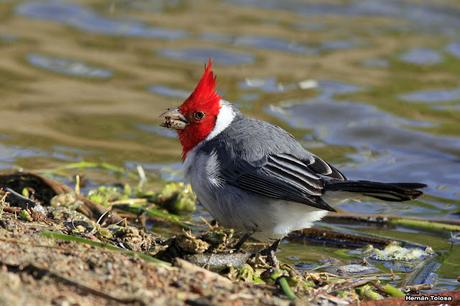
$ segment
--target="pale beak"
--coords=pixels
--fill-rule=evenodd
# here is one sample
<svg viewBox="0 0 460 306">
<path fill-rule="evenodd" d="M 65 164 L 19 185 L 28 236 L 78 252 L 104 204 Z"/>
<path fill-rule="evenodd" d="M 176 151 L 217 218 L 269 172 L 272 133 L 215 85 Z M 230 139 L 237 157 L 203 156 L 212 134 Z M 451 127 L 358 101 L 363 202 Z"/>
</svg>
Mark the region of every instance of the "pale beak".
<svg viewBox="0 0 460 306">
<path fill-rule="evenodd" d="M 188 122 L 184 116 L 180 113 L 178 109 L 171 109 L 173 110 L 168 109 L 167 111 L 160 115 L 160 117 L 163 121 L 160 125 L 163 127 L 179 130 L 184 129 L 188 124 Z"/>
</svg>

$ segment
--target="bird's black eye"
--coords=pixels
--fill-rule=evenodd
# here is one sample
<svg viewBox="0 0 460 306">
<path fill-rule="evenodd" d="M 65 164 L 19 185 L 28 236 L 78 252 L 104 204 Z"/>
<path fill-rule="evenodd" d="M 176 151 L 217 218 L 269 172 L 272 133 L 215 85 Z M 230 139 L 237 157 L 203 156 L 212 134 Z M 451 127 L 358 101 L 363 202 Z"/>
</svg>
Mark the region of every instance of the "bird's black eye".
<svg viewBox="0 0 460 306">
<path fill-rule="evenodd" d="M 198 111 L 199 112 L 195 112 L 193 115 L 193 117 L 194 119 L 199 121 L 200 120 L 204 118 L 205 114 L 206 113 L 202 112 Z"/>
</svg>

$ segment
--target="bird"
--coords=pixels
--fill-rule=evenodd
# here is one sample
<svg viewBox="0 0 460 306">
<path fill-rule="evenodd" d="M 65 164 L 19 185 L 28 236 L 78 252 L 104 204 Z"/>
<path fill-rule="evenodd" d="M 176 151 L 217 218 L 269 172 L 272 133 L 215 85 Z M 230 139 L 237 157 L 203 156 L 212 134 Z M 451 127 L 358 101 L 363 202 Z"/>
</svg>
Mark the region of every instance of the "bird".
<svg viewBox="0 0 460 306">
<path fill-rule="evenodd" d="M 340 171 L 330 163 L 305 149 L 291 134 L 276 125 L 246 116 L 229 102 L 221 98 L 216 89 L 216 77 L 212 69 L 212 60 L 209 59 L 200 80 L 191 94 L 179 107 L 170 109 L 161 114 L 161 126 L 176 130 L 182 149 L 182 156 L 185 179 L 190 183 L 199 203 L 205 207 L 221 226 L 232 228 L 244 234 L 239 246 L 250 237 L 260 241 L 271 242 L 271 251 L 276 250 L 281 239 L 293 231 L 308 228 L 331 212 L 337 211 L 334 206 L 342 200 L 369 197 L 385 201 L 398 202 L 411 200 L 423 195 L 421 189 L 427 186 L 422 183 L 388 183 L 363 180 L 350 180 Z"/>
</svg>

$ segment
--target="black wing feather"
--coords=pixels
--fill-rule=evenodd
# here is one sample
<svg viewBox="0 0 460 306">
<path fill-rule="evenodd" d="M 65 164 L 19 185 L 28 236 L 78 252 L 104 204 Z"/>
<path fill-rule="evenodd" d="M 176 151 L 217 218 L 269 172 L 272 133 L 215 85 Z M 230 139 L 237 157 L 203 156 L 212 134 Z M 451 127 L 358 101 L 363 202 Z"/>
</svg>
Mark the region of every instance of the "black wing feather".
<svg viewBox="0 0 460 306">
<path fill-rule="evenodd" d="M 327 177 L 342 180 L 346 180 L 346 177 L 337 169 L 330 164 L 323 160 L 317 156 L 313 155 L 312 158 L 312 162 L 309 166 L 309 168 L 313 170 L 314 173 L 320 174 Z"/>
<path fill-rule="evenodd" d="M 228 183 L 242 189 L 275 199 L 279 199 L 301 203 L 317 208 L 332 211 L 336 211 L 320 198 L 324 193 L 325 175 L 316 172 L 310 165 L 315 164 L 316 159 L 311 158 L 304 161 L 288 154 L 270 155 L 264 162 L 257 166 L 246 164 L 242 167 L 231 172 L 225 169 L 221 174 Z M 329 170 L 333 169 L 330 165 L 326 173 L 336 175 L 336 172 Z M 322 165 L 323 168 L 327 168 Z"/>
</svg>

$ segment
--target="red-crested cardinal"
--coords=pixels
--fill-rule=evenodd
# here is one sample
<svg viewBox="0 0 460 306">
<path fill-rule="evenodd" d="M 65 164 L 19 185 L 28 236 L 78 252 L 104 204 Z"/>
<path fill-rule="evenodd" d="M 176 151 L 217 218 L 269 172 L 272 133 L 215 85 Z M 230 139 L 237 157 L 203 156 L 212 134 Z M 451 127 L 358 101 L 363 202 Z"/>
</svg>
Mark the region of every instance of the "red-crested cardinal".
<svg viewBox="0 0 460 306">
<path fill-rule="evenodd" d="M 253 237 L 258 240 L 279 240 L 292 231 L 311 227 L 312 223 L 319 220 L 331 211 L 335 211 L 333 203 L 328 200 L 344 194 L 349 198 L 366 196 L 388 201 L 404 201 L 414 199 L 423 194 L 419 189 L 427 186 L 419 183 L 387 183 L 359 180 L 349 180 L 332 165 L 306 150 L 286 131 L 267 122 L 246 117 L 231 104 L 220 97 L 216 90 L 216 81 L 210 59 L 199 82 L 191 95 L 176 109 L 169 110 L 161 115 L 162 126 L 176 130 L 182 147 L 185 176 L 190 183 L 199 201 L 221 225 L 233 228 Z"/>
</svg>

